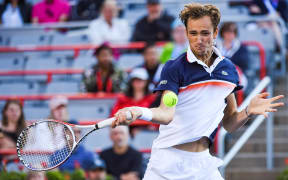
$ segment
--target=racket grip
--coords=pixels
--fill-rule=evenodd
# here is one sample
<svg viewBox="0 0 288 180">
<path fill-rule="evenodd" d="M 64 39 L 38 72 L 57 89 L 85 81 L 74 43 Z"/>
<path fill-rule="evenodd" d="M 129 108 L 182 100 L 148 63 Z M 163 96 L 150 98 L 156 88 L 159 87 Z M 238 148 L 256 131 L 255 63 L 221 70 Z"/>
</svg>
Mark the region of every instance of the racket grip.
<svg viewBox="0 0 288 180">
<path fill-rule="evenodd" d="M 110 118 L 102 121 L 96 124 L 96 129 L 99 129 L 104 128 L 108 126 L 111 126 L 113 122 L 115 119 L 115 117 L 111 118 Z M 126 114 L 126 118 L 130 120 L 132 119 L 132 115 L 131 112 L 127 111 Z"/>
</svg>

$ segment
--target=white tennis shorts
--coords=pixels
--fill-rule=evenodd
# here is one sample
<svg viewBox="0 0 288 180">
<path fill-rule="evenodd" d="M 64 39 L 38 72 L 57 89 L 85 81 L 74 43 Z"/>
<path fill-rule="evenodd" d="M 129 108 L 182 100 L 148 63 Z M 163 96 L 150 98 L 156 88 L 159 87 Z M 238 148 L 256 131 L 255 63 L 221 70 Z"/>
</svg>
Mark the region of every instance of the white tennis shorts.
<svg viewBox="0 0 288 180">
<path fill-rule="evenodd" d="M 143 180 L 224 180 L 219 172 L 218 167 L 222 166 L 223 162 L 222 160 L 211 155 L 208 150 L 201 152 L 190 152 L 179 150 L 170 146 L 169 148 L 157 149 L 152 149 L 151 156 Z"/>
</svg>

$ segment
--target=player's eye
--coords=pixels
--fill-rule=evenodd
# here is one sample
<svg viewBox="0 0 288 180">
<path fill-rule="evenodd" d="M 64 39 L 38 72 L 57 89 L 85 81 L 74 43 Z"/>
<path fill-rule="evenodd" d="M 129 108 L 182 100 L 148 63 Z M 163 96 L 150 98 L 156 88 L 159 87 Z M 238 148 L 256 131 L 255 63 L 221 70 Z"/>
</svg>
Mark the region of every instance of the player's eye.
<svg viewBox="0 0 288 180">
<path fill-rule="evenodd" d="M 197 35 L 197 32 L 189 32 L 189 34 L 193 36 Z"/>
<path fill-rule="evenodd" d="M 209 36 L 210 34 L 210 32 L 208 32 L 204 31 L 206 32 L 201 32 L 201 35 L 204 36 Z"/>
</svg>

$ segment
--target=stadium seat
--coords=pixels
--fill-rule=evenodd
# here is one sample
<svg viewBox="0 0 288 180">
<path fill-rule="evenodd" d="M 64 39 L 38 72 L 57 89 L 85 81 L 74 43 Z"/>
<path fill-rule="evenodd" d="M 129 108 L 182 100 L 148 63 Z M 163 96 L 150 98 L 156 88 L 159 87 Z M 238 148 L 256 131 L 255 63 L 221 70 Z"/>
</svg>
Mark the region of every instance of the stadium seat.
<svg viewBox="0 0 288 180">
<path fill-rule="evenodd" d="M 61 82 L 57 81 L 56 82 L 52 81 L 51 83 L 47 84 L 46 90 L 45 92 L 50 94 L 57 93 L 78 93 L 79 91 L 79 84 L 78 82 L 70 81 L 65 81 Z"/>
<path fill-rule="evenodd" d="M 138 132 L 132 141 L 132 144 L 135 148 L 140 149 L 148 149 L 152 147 L 153 141 L 157 137 L 159 133 L 156 131 L 149 131 L 143 130 L 139 132 Z"/>
<path fill-rule="evenodd" d="M 31 58 L 30 56 L 25 67 L 26 70 L 31 70 L 48 69 L 61 69 L 68 68 L 68 64 L 65 58 L 56 57 L 52 57 L 46 58 L 36 56 L 32 56 Z"/>
<path fill-rule="evenodd" d="M 117 66 L 121 69 L 126 70 L 131 69 L 137 66 L 143 64 L 141 63 L 145 63 L 144 62 L 143 58 L 141 54 L 125 54 L 121 55 L 117 63 Z"/>
<path fill-rule="evenodd" d="M 39 85 L 36 83 L 22 82 L 18 82 L 16 83 L 0 83 L 0 95 L 25 95 L 38 94 L 39 92 Z"/>
</svg>

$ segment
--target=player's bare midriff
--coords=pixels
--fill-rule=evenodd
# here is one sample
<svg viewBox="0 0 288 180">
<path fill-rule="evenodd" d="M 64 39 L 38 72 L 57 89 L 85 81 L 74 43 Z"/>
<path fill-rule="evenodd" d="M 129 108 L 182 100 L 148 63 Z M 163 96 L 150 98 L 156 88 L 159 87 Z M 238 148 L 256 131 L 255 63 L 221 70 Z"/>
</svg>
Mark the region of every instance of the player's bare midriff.
<svg viewBox="0 0 288 180">
<path fill-rule="evenodd" d="M 196 141 L 183 144 L 173 146 L 174 148 L 185 151 L 192 152 L 201 152 L 207 150 L 209 147 L 209 139 L 206 137 L 202 137 L 202 138 Z"/>
</svg>

